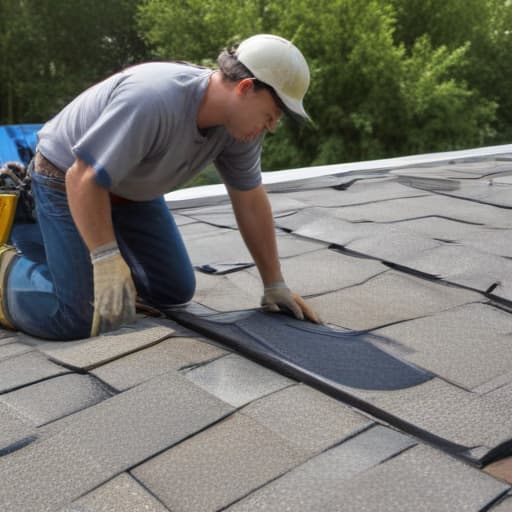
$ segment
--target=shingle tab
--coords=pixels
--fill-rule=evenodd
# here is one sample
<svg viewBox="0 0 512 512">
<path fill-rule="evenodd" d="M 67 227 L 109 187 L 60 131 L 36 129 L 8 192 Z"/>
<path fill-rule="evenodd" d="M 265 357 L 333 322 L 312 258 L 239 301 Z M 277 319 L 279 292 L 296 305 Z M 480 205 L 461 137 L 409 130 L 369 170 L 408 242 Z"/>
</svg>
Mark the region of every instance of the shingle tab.
<svg viewBox="0 0 512 512">
<path fill-rule="evenodd" d="M 68 370 L 49 361 L 41 354 L 34 351 L 0 361 L 0 394 L 47 378 L 68 373 Z"/>
<path fill-rule="evenodd" d="M 178 374 L 170 373 L 87 409 L 78 415 L 78 420 L 51 436 L 0 459 L 0 501 L 5 512 L 46 511 L 61 507 L 118 474 L 215 422 L 231 412 L 232 408 L 198 388 Z"/>
<path fill-rule="evenodd" d="M 13 409 L 0 402 L 0 457 L 23 446 L 35 440 L 37 436 L 36 426 L 32 424 L 25 418 L 20 417 Z"/>
<path fill-rule="evenodd" d="M 122 391 L 172 370 L 177 370 L 183 367 L 202 363 L 222 356 L 227 351 L 198 339 L 183 337 L 172 337 L 148 348 L 136 352 L 94 369 L 91 373 L 117 390 Z"/>
<path fill-rule="evenodd" d="M 15 410 L 31 420 L 37 426 L 50 422 L 77 411 L 92 406 L 112 396 L 94 377 L 84 375 L 68 374 L 36 383 L 0 396 L 0 401 L 10 406 Z"/>
<path fill-rule="evenodd" d="M 274 511 L 291 510 L 302 511 L 321 510 L 333 500 L 338 500 L 338 505 L 344 503 L 345 495 L 339 490 L 344 481 L 351 479 L 414 445 L 414 441 L 408 437 L 384 427 L 378 426 L 364 432 L 333 448 L 324 452 L 272 482 L 227 509 L 231 512 L 250 511 Z"/>
<path fill-rule="evenodd" d="M 352 512 L 407 512 L 412 510 L 420 512 L 450 512 L 461 510 L 482 510 L 508 490 L 508 486 L 463 463 L 425 446 L 417 446 L 378 466 L 373 467 L 350 480 L 339 484 L 339 497 L 343 496 L 343 511 Z M 322 509 L 331 512 L 340 510 L 340 502 L 333 500 Z"/>
<path fill-rule="evenodd" d="M 134 479 L 128 473 L 123 473 L 71 504 L 64 507 L 58 512 L 168 512 L 168 509 L 162 504 Z"/>
<path fill-rule="evenodd" d="M 50 359 L 69 368 L 81 370 L 88 370 L 140 349 L 153 345 L 173 335 L 175 331 L 170 327 L 144 319 L 131 326 L 126 326 L 112 333 L 108 333 L 94 338 L 71 342 L 48 342 L 39 347 Z"/>
<path fill-rule="evenodd" d="M 485 395 L 479 395 L 462 389 L 439 379 L 433 379 L 424 384 L 392 393 L 351 389 L 347 388 L 346 391 L 366 403 L 377 417 L 383 413 L 394 416 L 393 423 L 410 431 L 412 427 L 418 433 L 442 445 L 444 449 L 451 451 L 476 463 L 484 464 L 507 448 L 511 438 L 512 410 L 509 403 L 512 398 L 512 388 L 501 388 Z"/>
<path fill-rule="evenodd" d="M 375 332 L 401 343 L 408 351 L 406 358 L 412 362 L 468 389 L 477 387 L 509 371 L 512 366 L 511 334 L 512 330 L 512 316 L 505 311 L 483 304 L 469 304 L 451 310 L 381 329 Z"/>
<path fill-rule="evenodd" d="M 0 344 L 0 361 L 6 359 L 23 354 L 29 352 L 33 350 L 32 348 L 20 343 L 15 341 L 8 343 Z"/>
<path fill-rule="evenodd" d="M 253 402 L 243 409 L 242 413 L 254 419 L 289 442 L 305 450 L 317 453 L 371 426 L 373 421 L 345 405 L 306 385 L 301 384 L 289 387 Z"/>
<path fill-rule="evenodd" d="M 446 245 L 429 251 L 403 262 L 404 266 L 425 273 L 440 277 L 450 282 L 485 292 L 492 287 L 497 286 L 491 291 L 494 295 L 508 300 L 512 300 L 512 260 L 482 252 L 472 248 L 453 245 Z"/>
<path fill-rule="evenodd" d="M 437 283 L 395 271 L 387 271 L 359 285 L 309 299 L 308 303 L 318 312 L 324 321 L 330 323 L 357 330 L 373 329 L 386 324 L 402 321 L 434 313 L 448 308 L 475 301 L 481 300 L 483 296 L 478 293 L 453 287 L 443 286 Z"/>
<path fill-rule="evenodd" d="M 231 354 L 184 373 L 185 377 L 218 398 L 236 407 L 240 407 L 256 399 L 291 385 L 293 381 L 237 355 Z"/>
<path fill-rule="evenodd" d="M 169 509 L 189 512 L 218 510 L 303 462 L 307 457 L 308 453 L 288 444 L 281 438 L 251 419 L 236 413 L 222 422 L 170 449 L 133 470 L 132 474 L 157 496 Z"/>
</svg>

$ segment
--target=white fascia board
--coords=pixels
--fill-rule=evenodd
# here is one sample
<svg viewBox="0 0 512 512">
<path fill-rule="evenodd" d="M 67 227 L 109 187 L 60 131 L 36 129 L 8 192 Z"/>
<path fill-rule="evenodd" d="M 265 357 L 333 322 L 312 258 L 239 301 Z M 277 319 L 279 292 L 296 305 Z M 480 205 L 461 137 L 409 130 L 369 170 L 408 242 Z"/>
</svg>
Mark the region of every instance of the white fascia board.
<svg viewBox="0 0 512 512">
<path fill-rule="evenodd" d="M 512 155 L 512 144 L 503 145 L 455 151 L 424 154 L 368 161 L 301 168 L 287 170 L 267 172 L 262 173 L 264 185 L 298 181 L 321 177 L 348 174 L 356 174 L 360 172 L 379 171 L 386 172 L 397 168 L 436 163 L 491 157 L 496 157 L 502 155 Z M 224 184 L 216 184 L 182 189 L 171 192 L 165 195 L 165 199 L 170 208 L 183 208 L 220 203 L 227 199 L 227 193 Z"/>
</svg>

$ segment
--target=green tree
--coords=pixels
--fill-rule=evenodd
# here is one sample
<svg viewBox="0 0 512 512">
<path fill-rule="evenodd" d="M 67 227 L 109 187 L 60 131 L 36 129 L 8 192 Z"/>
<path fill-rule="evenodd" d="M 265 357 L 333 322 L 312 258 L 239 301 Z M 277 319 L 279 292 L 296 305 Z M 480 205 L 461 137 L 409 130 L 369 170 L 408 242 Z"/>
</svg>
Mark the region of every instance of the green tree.
<svg viewBox="0 0 512 512">
<path fill-rule="evenodd" d="M 0 73 L 0 123 L 39 122 L 47 119 L 84 88 L 121 67 L 139 60 L 147 55 L 144 44 L 137 34 L 133 19 L 138 0 L 115 0 L 108 2 L 93 0 L 74 2 L 59 0 L 0 0 L 0 48 L 1 52 Z"/>
</svg>

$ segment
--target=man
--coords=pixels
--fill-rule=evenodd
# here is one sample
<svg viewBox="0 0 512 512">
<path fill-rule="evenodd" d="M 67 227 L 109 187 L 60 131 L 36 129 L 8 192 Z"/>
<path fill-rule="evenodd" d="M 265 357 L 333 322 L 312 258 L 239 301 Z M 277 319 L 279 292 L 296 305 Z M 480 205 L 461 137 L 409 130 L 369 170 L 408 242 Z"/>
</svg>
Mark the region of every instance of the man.
<svg viewBox="0 0 512 512">
<path fill-rule="evenodd" d="M 32 177 L 32 189 L 42 241 L 38 249 L 20 225 L 14 227 L 11 240 L 22 253 L 3 245 L 0 255 L 0 323 L 39 337 L 62 340 L 98 335 L 134 320 L 136 296 L 161 310 L 190 301 L 196 288 L 193 270 L 182 240 L 162 195 L 188 180 L 213 160 L 225 182 L 241 233 L 258 267 L 264 286 L 262 305 L 269 311 L 284 310 L 317 323 L 319 319 L 300 297 L 289 290 L 281 274 L 270 205 L 261 183 L 260 161 L 261 145 L 265 132 L 274 130 L 284 112 L 299 118 L 308 119 L 302 101 L 309 85 L 309 67 L 299 50 L 291 42 L 273 35 L 256 35 L 242 42 L 237 49 L 220 53 L 218 71 L 182 63 L 148 63 L 134 66 L 116 74 L 83 92 L 40 130 Z"/>
</svg>

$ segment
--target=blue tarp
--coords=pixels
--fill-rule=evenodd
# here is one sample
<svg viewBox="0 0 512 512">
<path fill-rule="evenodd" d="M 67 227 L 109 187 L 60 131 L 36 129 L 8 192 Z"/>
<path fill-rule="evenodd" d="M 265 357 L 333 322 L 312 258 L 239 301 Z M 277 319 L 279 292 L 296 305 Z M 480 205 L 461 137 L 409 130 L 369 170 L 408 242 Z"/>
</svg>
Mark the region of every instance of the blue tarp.
<svg viewBox="0 0 512 512">
<path fill-rule="evenodd" d="M 21 125 L 0 125 L 0 165 L 8 161 L 18 161 L 28 165 L 34 153 L 37 142 L 36 137 L 37 131 L 41 128 L 42 124 L 25 124 Z"/>
</svg>

